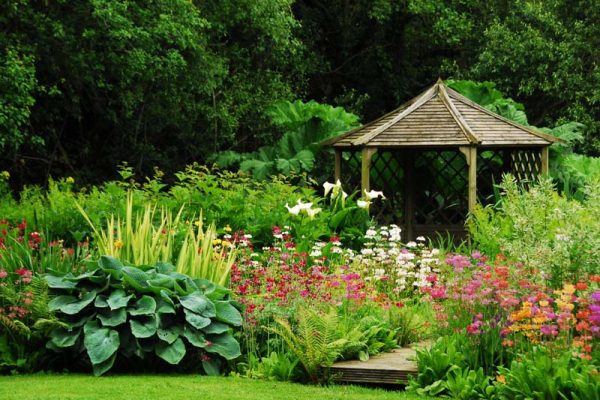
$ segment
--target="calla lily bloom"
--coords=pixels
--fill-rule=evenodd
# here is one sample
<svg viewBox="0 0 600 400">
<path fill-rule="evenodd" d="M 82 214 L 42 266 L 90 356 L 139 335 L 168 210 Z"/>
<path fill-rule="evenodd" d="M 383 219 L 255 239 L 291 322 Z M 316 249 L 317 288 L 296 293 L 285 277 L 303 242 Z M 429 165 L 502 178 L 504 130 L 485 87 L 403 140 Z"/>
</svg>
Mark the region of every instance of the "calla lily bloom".
<svg viewBox="0 0 600 400">
<path fill-rule="evenodd" d="M 327 196 L 331 191 L 333 197 L 337 196 L 342 187 L 341 181 L 338 179 L 335 184 L 329 182 L 325 182 L 323 185 L 324 189 L 324 197 L 328 197 Z"/>
<path fill-rule="evenodd" d="M 285 207 L 286 207 L 289 213 L 293 215 L 298 215 L 301 209 L 298 205 L 297 205 L 293 207 L 288 207 L 290 206 L 286 203 Z"/>
<path fill-rule="evenodd" d="M 300 210 L 308 210 L 312 207 L 313 203 L 312 202 L 302 203 L 303 202 L 299 199 L 298 199 L 296 208 L 297 207 L 299 207 Z"/>
<path fill-rule="evenodd" d="M 360 208 L 367 209 L 369 207 L 370 203 L 369 201 L 359 200 L 357 200 L 357 206 Z"/>
<path fill-rule="evenodd" d="M 369 191 L 364 190 L 365 196 L 370 200 L 377 199 L 375 198 L 381 197 L 382 199 L 386 199 L 382 191 L 377 191 L 373 190 Z"/>
<path fill-rule="evenodd" d="M 316 208 L 312 209 L 312 208 L 310 209 L 306 209 L 306 211 L 310 219 L 313 219 L 317 213 L 318 214 L 322 209 L 320 208 Z"/>
</svg>

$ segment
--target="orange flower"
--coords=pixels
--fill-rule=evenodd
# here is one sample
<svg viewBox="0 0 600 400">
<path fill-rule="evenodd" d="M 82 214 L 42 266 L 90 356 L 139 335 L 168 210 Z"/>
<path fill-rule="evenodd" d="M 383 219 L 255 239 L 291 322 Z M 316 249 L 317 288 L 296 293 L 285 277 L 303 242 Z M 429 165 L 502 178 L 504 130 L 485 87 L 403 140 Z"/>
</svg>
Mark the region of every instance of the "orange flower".
<svg viewBox="0 0 600 400">
<path fill-rule="evenodd" d="M 589 287 L 588 286 L 585 282 L 578 282 L 575 286 L 576 289 L 579 290 L 585 290 Z"/>
<path fill-rule="evenodd" d="M 506 377 L 503 375 L 499 375 L 496 377 L 496 381 L 502 384 L 505 384 L 506 382 Z"/>
</svg>

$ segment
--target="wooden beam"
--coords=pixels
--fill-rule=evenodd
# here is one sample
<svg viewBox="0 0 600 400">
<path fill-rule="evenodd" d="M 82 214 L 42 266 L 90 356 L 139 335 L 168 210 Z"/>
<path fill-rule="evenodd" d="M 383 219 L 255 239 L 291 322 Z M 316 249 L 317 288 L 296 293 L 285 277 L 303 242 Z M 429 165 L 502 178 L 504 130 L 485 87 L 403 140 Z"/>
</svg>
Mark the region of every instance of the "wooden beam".
<svg viewBox="0 0 600 400">
<path fill-rule="evenodd" d="M 470 161 L 468 162 L 469 166 L 468 187 L 468 209 L 469 213 L 473 213 L 477 200 L 477 147 L 470 147 Z"/>
<path fill-rule="evenodd" d="M 468 212 L 470 213 L 474 210 L 477 200 L 477 147 L 459 147 L 460 152 L 464 154 L 466 159 L 466 162 L 469 168 L 468 173 Z"/>
<path fill-rule="evenodd" d="M 541 174 L 544 175 L 548 175 L 549 171 L 549 148 L 548 146 L 541 148 Z"/>
<path fill-rule="evenodd" d="M 336 148 L 335 151 L 335 156 L 334 177 L 334 183 L 337 183 L 338 180 L 341 180 L 341 170 L 342 156 L 342 152 L 341 150 Z"/>
<path fill-rule="evenodd" d="M 361 195 L 363 195 L 365 190 L 368 191 L 370 190 L 370 172 L 371 162 L 372 156 L 376 153 L 377 149 L 373 148 L 366 147 L 362 149 L 361 170 Z"/>
</svg>

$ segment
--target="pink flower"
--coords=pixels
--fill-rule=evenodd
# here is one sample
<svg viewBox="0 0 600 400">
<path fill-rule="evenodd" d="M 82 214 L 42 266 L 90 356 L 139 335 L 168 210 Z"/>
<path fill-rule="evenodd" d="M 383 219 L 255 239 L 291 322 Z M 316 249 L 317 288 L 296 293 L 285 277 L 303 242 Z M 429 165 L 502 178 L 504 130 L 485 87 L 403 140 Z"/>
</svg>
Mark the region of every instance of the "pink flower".
<svg viewBox="0 0 600 400">
<path fill-rule="evenodd" d="M 8 273 L 6 271 L 2 270 L 0 270 L 0 279 L 6 278 L 8 275 Z"/>
</svg>

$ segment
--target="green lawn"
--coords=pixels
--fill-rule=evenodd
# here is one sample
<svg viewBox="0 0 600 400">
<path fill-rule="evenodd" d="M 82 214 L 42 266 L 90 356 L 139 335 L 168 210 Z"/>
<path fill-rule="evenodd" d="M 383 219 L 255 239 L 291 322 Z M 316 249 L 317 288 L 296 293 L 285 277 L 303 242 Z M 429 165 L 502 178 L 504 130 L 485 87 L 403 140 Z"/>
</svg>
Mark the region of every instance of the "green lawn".
<svg viewBox="0 0 600 400">
<path fill-rule="evenodd" d="M 238 400 L 258 399 L 262 400 L 347 399 L 367 400 L 371 399 L 386 400 L 416 399 L 420 396 L 396 391 L 388 391 L 350 386 L 341 386 L 319 387 L 296 384 L 262 381 L 239 378 L 192 376 L 149 375 L 129 376 L 107 376 L 98 378 L 85 375 L 27 375 L 23 376 L 0 376 L 0 399 L 5 400 L 11 399 L 26 400 L 56 399 L 67 400 L 73 399 L 148 400 L 157 399 L 164 400 L 191 399 L 214 400 Z"/>
</svg>

